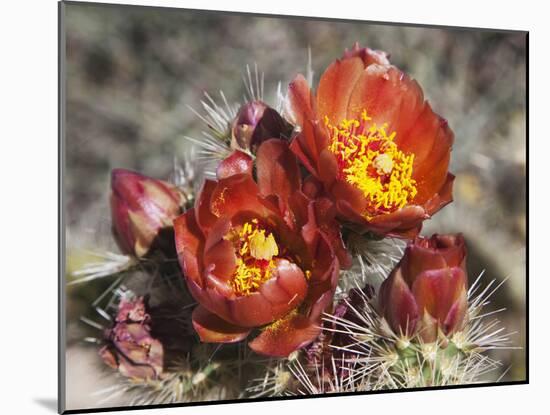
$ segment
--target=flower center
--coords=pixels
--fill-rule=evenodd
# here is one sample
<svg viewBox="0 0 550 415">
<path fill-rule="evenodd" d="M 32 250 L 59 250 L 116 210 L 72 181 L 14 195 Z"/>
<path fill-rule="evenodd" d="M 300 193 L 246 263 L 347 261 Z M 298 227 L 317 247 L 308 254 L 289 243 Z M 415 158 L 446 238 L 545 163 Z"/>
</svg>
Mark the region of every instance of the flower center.
<svg viewBox="0 0 550 415">
<path fill-rule="evenodd" d="M 329 149 L 336 156 L 339 168 L 339 175 L 362 192 L 367 202 L 367 206 L 363 216 L 369 218 L 381 213 L 390 213 L 405 206 L 413 200 L 417 193 L 416 182 L 412 177 L 414 154 L 406 154 L 399 149 L 394 141 L 396 133 L 386 134 L 387 124 L 380 126 L 372 122 L 364 109 L 360 119 L 344 119 L 337 126 L 333 126 L 325 116 L 325 124 L 331 132 L 331 142 Z"/>
<path fill-rule="evenodd" d="M 275 267 L 274 260 L 279 254 L 279 248 L 273 235 L 260 227 L 256 218 L 251 221 L 244 223 L 240 229 L 233 229 L 227 234 L 225 238 L 234 244 L 237 257 L 236 268 L 230 283 L 234 293 L 239 296 L 245 296 L 257 291 L 263 282 L 267 281 L 271 276 L 272 271 Z"/>
</svg>

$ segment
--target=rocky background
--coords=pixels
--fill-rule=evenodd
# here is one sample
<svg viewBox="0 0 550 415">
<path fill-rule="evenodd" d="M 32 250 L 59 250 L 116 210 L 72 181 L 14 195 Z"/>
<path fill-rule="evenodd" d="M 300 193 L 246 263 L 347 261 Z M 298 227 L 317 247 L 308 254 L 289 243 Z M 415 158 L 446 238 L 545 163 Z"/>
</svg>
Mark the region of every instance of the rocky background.
<svg viewBox="0 0 550 415">
<path fill-rule="evenodd" d="M 199 109 L 205 91 L 216 97 L 221 89 L 230 102 L 242 101 L 245 90 L 241 79 L 247 64 L 256 65 L 265 75 L 265 99 L 274 105 L 278 81 L 284 88 L 297 73 L 305 73 L 310 48 L 315 83 L 326 66 L 355 42 L 389 52 L 393 63 L 418 80 L 435 111 L 447 118 L 456 135 L 451 170 L 456 176 L 455 201 L 425 225 L 424 234 L 461 231 L 465 234 L 469 247 L 469 268 L 472 281 L 484 269 L 486 281 L 507 279 L 489 308 L 507 308 L 501 316 L 519 350 L 499 351 L 498 355 L 510 369 L 503 380 L 525 379 L 526 240 L 526 40 L 524 34 L 503 31 L 410 27 L 375 24 L 274 18 L 165 9 L 68 4 L 65 17 L 67 39 L 66 164 L 65 185 L 67 228 L 68 272 L 86 259 L 86 250 L 109 249 L 116 251 L 110 235 L 108 201 L 110 169 L 117 167 L 133 169 L 158 178 L 167 178 L 172 171 L 174 158 L 189 152 L 189 143 L 182 136 L 200 137 L 201 123 L 187 106 Z M 98 281 L 90 284 L 70 287 L 68 302 L 68 348 L 67 359 L 68 407 L 90 407 L 97 402 L 91 393 L 113 381 L 104 375 L 96 347 L 84 345 L 81 339 L 87 333 L 78 317 L 89 312 L 90 303 L 111 281 Z"/>
</svg>

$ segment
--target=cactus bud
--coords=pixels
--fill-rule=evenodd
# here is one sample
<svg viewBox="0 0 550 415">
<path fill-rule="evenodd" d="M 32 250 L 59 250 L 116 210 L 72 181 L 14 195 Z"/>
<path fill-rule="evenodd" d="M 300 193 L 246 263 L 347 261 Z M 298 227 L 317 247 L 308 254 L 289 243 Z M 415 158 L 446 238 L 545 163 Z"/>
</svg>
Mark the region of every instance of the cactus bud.
<svg viewBox="0 0 550 415">
<path fill-rule="evenodd" d="M 176 187 L 166 182 L 148 177 L 132 171 L 121 169 L 113 169 L 111 176 L 111 209 L 113 229 L 115 236 L 120 247 L 125 253 L 133 255 L 139 258 L 145 256 L 150 250 L 162 230 L 167 228 L 171 228 L 173 220 L 181 213 L 181 207 L 184 201 L 182 194 Z"/>
<path fill-rule="evenodd" d="M 403 258 L 380 288 L 379 301 L 382 313 L 394 332 L 408 336 L 418 333 L 426 343 L 433 342 L 439 339 L 444 340 L 449 335 L 462 328 L 465 322 L 467 309 L 467 276 L 465 266 L 466 251 L 463 236 L 459 235 L 435 235 L 430 238 L 416 238 L 407 247 Z"/>
<path fill-rule="evenodd" d="M 286 137 L 292 132 L 292 126 L 284 120 L 278 112 L 261 101 L 257 100 L 244 104 L 238 112 L 232 126 L 232 140 L 231 144 L 232 148 L 244 151 L 255 153 L 259 145 L 264 141 L 270 138 L 279 138 Z"/>
</svg>

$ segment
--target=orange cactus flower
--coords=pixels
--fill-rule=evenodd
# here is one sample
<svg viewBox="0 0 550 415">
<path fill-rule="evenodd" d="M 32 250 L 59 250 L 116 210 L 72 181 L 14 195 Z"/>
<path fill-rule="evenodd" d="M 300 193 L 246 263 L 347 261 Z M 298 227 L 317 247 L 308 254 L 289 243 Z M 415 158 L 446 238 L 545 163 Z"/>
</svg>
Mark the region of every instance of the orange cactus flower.
<svg viewBox="0 0 550 415">
<path fill-rule="evenodd" d="M 451 149 L 454 137 L 445 119 L 433 112 L 418 83 L 390 63 L 386 53 L 356 46 L 350 51 L 346 51 L 343 57 L 333 62 L 322 75 L 316 94 L 312 93 L 304 77 L 299 74 L 289 86 L 289 99 L 300 131 L 291 144 L 291 148 L 311 174 L 321 183 L 334 202 L 340 218 L 358 226 L 360 230 L 398 237 L 411 238 L 418 234 L 423 221 L 452 201 L 452 185 L 454 176 L 448 172 Z"/>
<path fill-rule="evenodd" d="M 256 181 L 253 176 L 253 162 L 251 157 L 237 150 L 220 164 L 217 173 L 218 181 L 206 180 L 193 207 L 174 221 L 176 246 L 184 277 L 190 291 L 199 304 L 193 312 L 193 325 L 202 341 L 224 343 L 242 341 L 256 328 L 260 333 L 248 344 L 255 352 L 272 356 L 285 356 L 313 341 L 318 335 L 321 316 L 327 307 L 331 306 L 339 271 L 339 261 L 333 246 L 335 237 L 322 231 L 329 225 L 323 221 L 330 218 L 326 209 L 319 207 L 301 191 L 301 179 L 297 161 L 284 140 L 272 139 L 264 142 L 258 147 L 255 165 Z"/>
</svg>

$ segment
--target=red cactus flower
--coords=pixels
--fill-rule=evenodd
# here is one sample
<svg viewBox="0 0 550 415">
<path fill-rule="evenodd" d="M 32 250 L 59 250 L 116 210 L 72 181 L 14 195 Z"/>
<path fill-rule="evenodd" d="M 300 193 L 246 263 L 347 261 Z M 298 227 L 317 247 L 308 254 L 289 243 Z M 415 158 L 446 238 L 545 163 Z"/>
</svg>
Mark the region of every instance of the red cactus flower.
<svg viewBox="0 0 550 415">
<path fill-rule="evenodd" d="M 418 333 L 426 343 L 436 341 L 439 332 L 445 335 L 449 335 L 462 328 L 465 322 L 467 309 L 467 275 L 465 266 L 466 250 L 463 235 L 435 235 L 429 238 L 417 238 L 407 246 L 404 257 L 381 286 L 379 300 L 382 314 L 395 332 L 409 336 Z"/>
<path fill-rule="evenodd" d="M 389 62 L 384 52 L 361 48 L 357 45 L 329 66 L 321 77 L 316 94 L 312 94 L 304 76 L 298 75 L 289 87 L 290 103 L 301 131 L 290 146 L 304 165 L 322 184 L 335 203 L 339 217 L 374 233 L 410 238 L 417 235 L 423 221 L 452 201 L 452 184 L 454 177 L 448 170 L 453 134 L 445 120 L 433 112 L 420 87 L 416 82 Z"/>
<path fill-rule="evenodd" d="M 114 327 L 106 332 L 107 345 L 101 348 L 99 352 L 105 363 L 120 372 L 124 376 L 140 380 L 157 379 L 162 376 L 164 351 L 161 342 L 151 336 L 149 323 L 150 317 L 146 310 L 146 306 L 143 297 L 138 297 L 131 299 L 123 298 L 120 303 Z"/>
<path fill-rule="evenodd" d="M 244 104 L 239 110 L 232 124 L 232 141 L 231 146 L 235 149 L 255 153 L 259 145 L 264 141 L 271 138 L 281 138 L 290 136 L 292 130 L 292 126 L 282 118 L 280 114 L 274 109 L 270 107 L 262 101 L 256 100 Z"/>
<path fill-rule="evenodd" d="M 172 227 L 172 222 L 181 212 L 181 207 L 184 201 L 182 194 L 176 187 L 166 182 L 148 177 L 132 171 L 121 169 L 113 169 L 111 176 L 111 211 L 114 234 L 120 247 L 125 253 L 141 257 L 145 256 L 150 250 L 162 230 Z"/>
<path fill-rule="evenodd" d="M 297 160 L 283 140 L 272 139 L 262 143 L 258 149 L 256 160 L 256 180 L 254 180 L 252 158 L 238 150 L 221 163 L 218 169 L 218 182 L 206 180 L 194 207 L 175 220 L 176 247 L 187 286 L 199 305 L 193 312 L 193 324 L 202 341 L 223 343 L 240 341 L 247 337 L 253 329 L 259 328 L 260 332 L 248 345 L 258 353 L 274 356 L 285 356 L 313 341 L 319 333 L 319 325 L 322 312 L 331 304 L 339 272 L 339 261 L 332 246 L 334 239 L 323 232 L 326 209 L 322 209 L 300 191 L 301 181 Z"/>
</svg>

